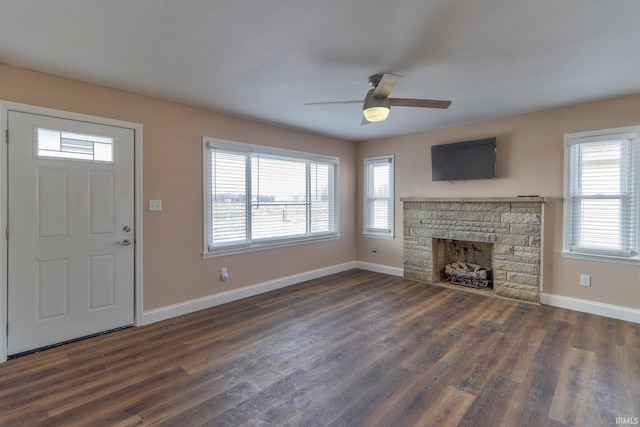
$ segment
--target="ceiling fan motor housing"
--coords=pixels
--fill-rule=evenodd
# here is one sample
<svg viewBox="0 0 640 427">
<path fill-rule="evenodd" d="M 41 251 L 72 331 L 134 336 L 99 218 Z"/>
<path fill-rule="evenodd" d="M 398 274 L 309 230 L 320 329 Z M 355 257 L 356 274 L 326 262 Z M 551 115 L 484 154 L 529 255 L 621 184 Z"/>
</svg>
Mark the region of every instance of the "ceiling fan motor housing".
<svg viewBox="0 0 640 427">
<path fill-rule="evenodd" d="M 375 89 L 370 89 L 367 94 L 363 105 L 363 109 L 375 107 L 381 107 L 390 108 L 390 103 L 389 98 L 378 98 L 373 95 Z"/>
<path fill-rule="evenodd" d="M 369 85 L 373 87 L 374 89 L 377 87 L 381 80 L 383 76 L 383 74 L 373 74 L 375 75 L 371 75 L 368 80 Z"/>
</svg>

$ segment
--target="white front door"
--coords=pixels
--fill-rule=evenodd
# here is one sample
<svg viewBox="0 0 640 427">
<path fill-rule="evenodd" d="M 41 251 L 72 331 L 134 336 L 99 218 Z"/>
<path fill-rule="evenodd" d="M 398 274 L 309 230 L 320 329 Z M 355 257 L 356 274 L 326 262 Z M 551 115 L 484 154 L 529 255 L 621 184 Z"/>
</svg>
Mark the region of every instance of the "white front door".
<svg viewBox="0 0 640 427">
<path fill-rule="evenodd" d="M 9 142 L 8 147 L 8 353 L 10 355 L 133 324 L 134 309 L 134 130 L 26 113 L 10 111 L 8 115 Z"/>
</svg>

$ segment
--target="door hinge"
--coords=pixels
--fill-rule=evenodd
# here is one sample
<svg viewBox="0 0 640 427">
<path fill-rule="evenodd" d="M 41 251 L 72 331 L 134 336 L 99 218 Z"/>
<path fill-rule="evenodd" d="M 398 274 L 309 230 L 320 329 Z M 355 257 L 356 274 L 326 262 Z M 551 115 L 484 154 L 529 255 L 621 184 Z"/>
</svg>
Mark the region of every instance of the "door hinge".
<svg viewBox="0 0 640 427">
<path fill-rule="evenodd" d="M 6 235 L 6 240 L 9 240 L 9 226 L 7 226 L 6 228 L 5 237 Z"/>
<path fill-rule="evenodd" d="M 7 128 L 5 131 L 5 141 L 7 145 L 9 142 L 9 131 Z"/>
</svg>

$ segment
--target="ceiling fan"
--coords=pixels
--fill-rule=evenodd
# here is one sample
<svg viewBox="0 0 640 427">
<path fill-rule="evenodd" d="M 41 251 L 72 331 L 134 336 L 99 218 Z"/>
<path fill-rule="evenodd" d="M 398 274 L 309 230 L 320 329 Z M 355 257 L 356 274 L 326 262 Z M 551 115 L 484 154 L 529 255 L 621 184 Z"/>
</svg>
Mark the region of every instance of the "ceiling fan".
<svg viewBox="0 0 640 427">
<path fill-rule="evenodd" d="M 390 112 L 391 106 L 429 108 L 447 109 L 450 105 L 452 101 L 444 100 L 418 99 L 406 98 L 389 98 L 390 94 L 397 82 L 402 76 L 398 74 L 384 73 L 370 76 L 368 82 L 373 88 L 369 90 L 363 101 L 341 101 L 329 102 L 307 103 L 303 105 L 345 104 L 363 103 L 363 119 L 361 125 L 365 125 L 374 122 L 380 122 L 387 119 Z"/>
</svg>

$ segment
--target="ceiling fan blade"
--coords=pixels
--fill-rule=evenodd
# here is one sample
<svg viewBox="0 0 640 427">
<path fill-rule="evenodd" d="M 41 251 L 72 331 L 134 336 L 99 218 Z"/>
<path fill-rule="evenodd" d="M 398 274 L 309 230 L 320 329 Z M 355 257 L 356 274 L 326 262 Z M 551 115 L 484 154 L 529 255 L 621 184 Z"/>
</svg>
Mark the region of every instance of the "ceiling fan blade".
<svg viewBox="0 0 640 427">
<path fill-rule="evenodd" d="M 402 76 L 398 74 L 384 73 L 378 84 L 377 84 L 373 93 L 373 97 L 383 99 L 388 97 L 395 86 L 397 82 Z"/>
<path fill-rule="evenodd" d="M 389 98 L 390 106 L 414 107 L 431 108 L 446 109 L 450 106 L 452 102 L 448 100 L 442 100 L 420 99 L 398 98 Z"/>
<path fill-rule="evenodd" d="M 316 105 L 335 104 L 361 104 L 364 102 L 361 100 L 357 101 L 342 101 L 324 102 L 306 103 L 303 105 Z"/>
</svg>

